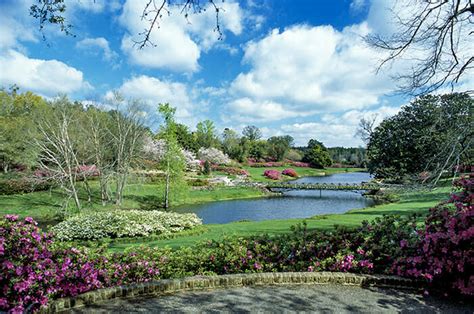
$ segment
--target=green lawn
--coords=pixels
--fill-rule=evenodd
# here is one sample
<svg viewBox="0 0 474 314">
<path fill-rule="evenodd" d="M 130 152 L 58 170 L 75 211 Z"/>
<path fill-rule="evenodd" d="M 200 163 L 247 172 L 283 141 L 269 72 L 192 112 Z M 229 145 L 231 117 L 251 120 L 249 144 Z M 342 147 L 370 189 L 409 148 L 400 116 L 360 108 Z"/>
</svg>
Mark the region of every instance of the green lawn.
<svg viewBox="0 0 474 314">
<path fill-rule="evenodd" d="M 355 226 L 359 225 L 364 220 L 372 220 L 376 217 L 386 214 L 399 214 L 426 213 L 427 209 L 435 205 L 440 201 L 446 199 L 450 191 L 450 187 L 441 187 L 430 191 L 422 191 L 406 192 L 400 195 L 400 201 L 395 203 L 376 206 L 363 209 L 352 210 L 344 214 L 340 214 L 317 216 L 306 219 L 309 229 L 329 229 L 334 227 L 334 225 Z M 257 222 L 239 222 L 224 224 L 206 225 L 207 230 L 201 234 L 188 236 L 177 237 L 173 239 L 151 241 L 142 243 L 149 246 L 170 246 L 174 248 L 182 246 L 190 246 L 202 241 L 210 239 L 221 239 L 226 236 L 245 236 L 256 235 L 266 233 L 275 235 L 290 232 L 290 227 L 303 221 L 302 219 L 290 219 L 286 220 L 273 220 Z M 110 244 L 110 250 L 115 251 L 120 251 L 126 248 L 138 244 Z"/>
<path fill-rule="evenodd" d="M 56 214 L 60 211 L 64 200 L 64 194 L 59 190 L 56 189 L 51 191 L 42 191 L 25 194 L 7 195 L 0 195 L 0 215 L 9 214 L 17 214 L 23 217 L 29 216 L 42 221 L 55 219 Z M 232 187 L 216 187 L 211 190 L 197 190 L 191 189 L 180 198 L 174 205 L 194 204 L 212 201 L 249 198 L 260 197 L 265 195 L 262 191 L 254 188 Z M 125 189 L 123 205 L 120 208 L 149 208 L 155 206 L 160 203 L 161 195 L 158 185 L 152 184 L 130 184 Z M 91 186 L 95 192 L 95 197 L 92 201 L 92 203 L 88 203 L 85 193 L 81 194 L 84 211 L 93 210 L 110 210 L 119 208 L 117 205 L 110 204 L 103 207 L 100 202 L 97 182 L 92 182 Z M 74 209 L 74 204 L 70 200 L 69 206 Z"/>
<path fill-rule="evenodd" d="M 7 195 L 0 195 L 0 215 L 9 214 L 17 214 L 23 217 L 30 216 L 40 221 L 50 220 L 54 220 L 64 203 L 64 195 L 62 191 L 58 189 L 50 191 L 43 191 L 25 194 Z M 111 204 L 104 207 L 100 203 L 98 182 L 92 180 L 90 183 L 94 193 L 94 197 L 91 203 L 87 203 L 87 198 L 83 190 L 81 196 L 84 211 L 93 210 L 109 210 L 119 208 L 133 209 L 146 208 L 156 208 L 156 204 L 160 203 L 162 193 L 157 184 L 145 183 L 130 184 L 125 188 L 123 205 L 119 206 Z M 211 190 L 195 190 L 190 188 L 187 193 L 183 193 L 179 199 L 172 204 L 174 206 L 201 203 L 213 201 L 249 198 L 265 196 L 265 193 L 257 189 L 238 187 L 216 187 Z M 322 169 L 304 168 L 292 167 L 302 176 L 315 176 L 346 171 L 346 168 L 336 168 Z M 265 168 L 257 168 L 245 167 L 251 174 L 251 180 L 256 181 L 264 181 L 269 180 L 262 176 Z M 69 208 L 74 209 L 74 205 L 71 199 L 68 204 Z M 349 168 L 347 171 L 359 171 L 363 169 Z M 276 169 L 280 171 L 289 167 L 279 167 L 270 169 Z"/>
</svg>

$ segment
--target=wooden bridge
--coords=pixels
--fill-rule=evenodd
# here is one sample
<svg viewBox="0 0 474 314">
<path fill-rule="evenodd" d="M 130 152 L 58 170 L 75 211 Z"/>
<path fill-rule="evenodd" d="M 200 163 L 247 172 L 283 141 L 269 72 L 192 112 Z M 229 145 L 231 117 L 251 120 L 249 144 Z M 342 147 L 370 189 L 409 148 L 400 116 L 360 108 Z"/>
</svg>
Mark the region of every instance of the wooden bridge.
<svg viewBox="0 0 474 314">
<path fill-rule="evenodd" d="M 378 184 L 370 183 L 302 183 L 280 182 L 269 182 L 262 185 L 268 188 L 288 189 L 309 190 L 379 190 L 382 186 Z"/>
</svg>

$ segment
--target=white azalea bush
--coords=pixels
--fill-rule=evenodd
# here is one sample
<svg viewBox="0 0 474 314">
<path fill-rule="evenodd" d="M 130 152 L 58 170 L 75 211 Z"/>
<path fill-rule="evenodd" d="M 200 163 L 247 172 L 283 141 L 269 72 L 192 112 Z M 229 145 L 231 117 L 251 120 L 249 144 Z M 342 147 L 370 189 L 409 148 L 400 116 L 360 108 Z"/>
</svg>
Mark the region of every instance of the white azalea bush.
<svg viewBox="0 0 474 314">
<path fill-rule="evenodd" d="M 213 164 L 222 165 L 227 165 L 231 163 L 231 159 L 224 153 L 218 149 L 214 148 L 210 147 L 212 148 L 200 148 L 198 152 L 198 158 L 203 161 L 207 161 Z"/>
<path fill-rule="evenodd" d="M 112 212 L 98 212 L 90 214 L 81 214 L 72 217 L 52 227 L 51 231 L 54 233 L 56 238 L 62 241 L 85 240 L 95 240 L 105 238 L 142 237 L 153 235 L 167 234 L 182 231 L 202 224 L 201 219 L 192 213 L 181 214 L 177 213 L 157 211 L 123 210 L 119 210 Z"/>
</svg>

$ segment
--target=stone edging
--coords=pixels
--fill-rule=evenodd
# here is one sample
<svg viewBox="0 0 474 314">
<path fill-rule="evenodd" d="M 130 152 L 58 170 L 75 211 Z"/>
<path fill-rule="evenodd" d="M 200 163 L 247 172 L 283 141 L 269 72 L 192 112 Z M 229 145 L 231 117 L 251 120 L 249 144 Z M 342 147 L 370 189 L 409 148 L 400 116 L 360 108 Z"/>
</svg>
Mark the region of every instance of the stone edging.
<svg viewBox="0 0 474 314">
<path fill-rule="evenodd" d="M 197 276 L 180 279 L 165 279 L 157 281 L 126 286 L 119 286 L 91 291 L 74 297 L 58 299 L 54 301 L 45 309 L 41 310 L 42 313 L 51 313 L 65 311 L 71 309 L 93 304 L 116 298 L 129 298 L 150 295 L 159 295 L 185 291 L 192 291 L 219 288 L 224 288 L 250 286 L 299 284 L 333 284 L 357 286 L 372 286 L 411 289 L 417 289 L 422 287 L 423 282 L 393 276 L 373 275 L 333 272 L 286 272 L 284 273 L 260 273 L 238 274 L 214 276 Z"/>
</svg>

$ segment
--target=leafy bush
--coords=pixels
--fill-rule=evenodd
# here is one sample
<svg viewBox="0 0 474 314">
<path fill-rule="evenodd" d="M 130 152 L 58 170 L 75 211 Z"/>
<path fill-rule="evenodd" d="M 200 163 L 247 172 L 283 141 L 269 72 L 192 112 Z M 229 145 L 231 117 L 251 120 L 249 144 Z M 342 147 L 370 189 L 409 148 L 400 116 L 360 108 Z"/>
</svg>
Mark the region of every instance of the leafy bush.
<svg viewBox="0 0 474 314">
<path fill-rule="evenodd" d="M 20 177 L 21 178 L 4 179 L 0 179 L 0 195 L 10 195 L 17 194 L 30 193 L 36 191 L 42 191 L 47 190 L 54 187 L 54 182 L 50 180 L 40 179 L 36 178 Z"/>
<path fill-rule="evenodd" d="M 298 177 L 298 175 L 294 169 L 288 168 L 290 169 L 284 169 L 282 172 L 282 174 L 288 176 L 296 178 Z"/>
<path fill-rule="evenodd" d="M 281 179 L 281 175 L 279 171 L 270 169 L 269 170 L 265 170 L 263 175 L 268 178 L 274 180 L 279 180 Z"/>
<path fill-rule="evenodd" d="M 70 218 L 54 226 L 52 230 L 55 234 L 56 238 L 63 241 L 84 240 L 95 240 L 103 238 L 138 237 L 147 236 L 153 234 L 163 234 L 181 231 L 202 224 L 201 220 L 194 214 L 181 214 L 169 212 L 156 211 L 124 210 L 118 210 L 113 212 L 97 212 L 90 214 L 81 214 Z"/>
</svg>

